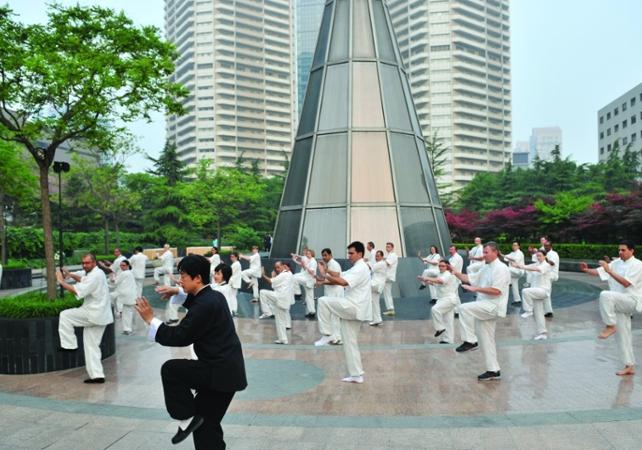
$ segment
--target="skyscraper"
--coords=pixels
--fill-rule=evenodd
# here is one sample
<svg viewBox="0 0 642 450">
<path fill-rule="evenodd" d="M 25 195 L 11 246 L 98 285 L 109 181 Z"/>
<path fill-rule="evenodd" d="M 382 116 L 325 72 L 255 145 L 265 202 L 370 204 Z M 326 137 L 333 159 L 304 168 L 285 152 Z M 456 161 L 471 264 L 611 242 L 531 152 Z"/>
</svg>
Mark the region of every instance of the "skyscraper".
<svg viewBox="0 0 642 450">
<path fill-rule="evenodd" d="M 264 175 L 284 173 L 291 149 L 296 113 L 294 67 L 294 28 L 292 0 L 165 0 L 166 37 L 177 46 L 178 57 L 172 81 L 182 83 L 190 92 L 183 102 L 187 114 L 181 117 L 169 116 L 166 124 L 167 138 L 175 141 L 179 158 L 191 166 L 203 159 L 209 159 L 215 167 L 233 166 L 239 157 L 258 162 L 258 166 Z"/>
<path fill-rule="evenodd" d="M 402 57 L 408 72 L 417 111 L 424 136 L 428 138 L 435 134 L 450 151 L 445 161 L 442 178 L 437 181 L 450 185 L 452 189 L 458 189 L 471 180 L 476 173 L 500 171 L 511 158 L 511 84 L 510 61 L 509 0 L 427 0 L 421 1 L 387 0 Z"/>
<path fill-rule="evenodd" d="M 429 163 L 409 88 L 408 79 L 392 34 L 390 18 L 382 0 L 335 0 L 326 2 L 292 157 L 279 212 L 271 257 L 285 257 L 307 246 L 317 250 L 329 246 L 339 257 L 351 240 L 374 241 L 382 248 L 386 242 L 392 242 L 400 256 L 413 256 L 432 245 L 448 249 L 450 236 Z"/>
<path fill-rule="evenodd" d="M 562 133 L 561 128 L 556 126 L 557 127 L 545 127 L 533 128 L 532 131 L 529 142 L 530 156 L 530 161 L 532 162 L 537 158 L 544 161 L 550 161 L 552 157 L 551 153 L 558 145 L 561 152 L 562 140 Z"/>
<path fill-rule="evenodd" d="M 296 0 L 296 5 L 295 10 L 296 24 L 297 82 L 298 97 L 297 101 L 298 107 L 298 113 L 300 114 L 302 107 L 315 48 L 316 41 L 323 11 L 325 0 Z"/>
</svg>

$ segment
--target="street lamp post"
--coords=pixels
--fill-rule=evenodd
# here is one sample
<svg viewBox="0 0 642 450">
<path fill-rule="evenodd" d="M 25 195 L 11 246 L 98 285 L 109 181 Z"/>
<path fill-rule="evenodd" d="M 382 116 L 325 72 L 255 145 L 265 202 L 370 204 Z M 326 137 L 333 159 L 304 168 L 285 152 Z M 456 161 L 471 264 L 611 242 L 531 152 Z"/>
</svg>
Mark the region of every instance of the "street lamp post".
<svg viewBox="0 0 642 450">
<path fill-rule="evenodd" d="M 62 172 L 69 172 L 70 168 L 70 164 L 66 162 L 54 161 L 53 166 L 54 172 L 58 174 L 58 184 L 59 196 L 58 217 L 59 239 L 59 266 L 62 270 L 64 263 L 63 231 L 62 226 L 62 187 L 61 176 Z M 64 294 L 64 290 L 61 284 L 60 289 L 60 297 L 63 298 Z"/>
</svg>

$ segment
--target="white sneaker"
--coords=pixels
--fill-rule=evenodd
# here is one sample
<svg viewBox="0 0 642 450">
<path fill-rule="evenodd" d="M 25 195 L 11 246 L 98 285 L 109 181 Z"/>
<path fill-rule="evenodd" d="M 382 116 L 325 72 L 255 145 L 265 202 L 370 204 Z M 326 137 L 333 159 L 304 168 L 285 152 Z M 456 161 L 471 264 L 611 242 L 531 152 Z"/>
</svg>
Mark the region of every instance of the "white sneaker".
<svg viewBox="0 0 642 450">
<path fill-rule="evenodd" d="M 331 341 L 333 341 L 332 337 L 331 336 L 327 336 L 323 335 L 319 340 L 315 341 L 314 345 L 317 346 L 322 346 L 329 345 Z"/>
<path fill-rule="evenodd" d="M 370 322 L 369 325 L 372 326 L 378 326 L 382 324 L 382 322 L 380 321 L 378 322 Z"/>
<path fill-rule="evenodd" d="M 542 333 L 537 335 L 532 339 L 537 340 L 545 340 L 547 339 L 547 335 L 546 333 Z"/>
<path fill-rule="evenodd" d="M 523 318 L 528 318 L 532 316 L 533 316 L 533 312 L 529 312 L 527 311 L 521 314 L 522 319 Z"/>
<path fill-rule="evenodd" d="M 272 317 L 271 315 L 264 313 L 259 316 L 259 319 L 266 319 Z"/>
<path fill-rule="evenodd" d="M 365 381 L 364 380 L 363 376 L 349 376 L 347 377 L 346 377 L 341 380 L 342 382 L 353 383 L 361 384 Z"/>
<path fill-rule="evenodd" d="M 288 345 L 288 341 L 282 341 L 278 339 L 274 341 L 275 344 Z"/>
</svg>

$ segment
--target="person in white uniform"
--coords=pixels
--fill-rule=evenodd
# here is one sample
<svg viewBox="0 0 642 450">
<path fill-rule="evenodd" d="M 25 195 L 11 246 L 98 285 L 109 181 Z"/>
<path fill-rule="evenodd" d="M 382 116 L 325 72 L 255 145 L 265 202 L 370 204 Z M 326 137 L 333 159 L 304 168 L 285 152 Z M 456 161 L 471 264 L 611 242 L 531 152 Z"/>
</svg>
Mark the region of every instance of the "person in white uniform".
<svg viewBox="0 0 642 450">
<path fill-rule="evenodd" d="M 373 241 L 369 241 L 366 245 L 366 251 L 364 255 L 364 260 L 371 269 L 372 271 L 372 268 L 376 262 L 376 254 L 375 245 Z"/>
<path fill-rule="evenodd" d="M 215 269 L 220 263 L 221 265 L 221 260 L 218 247 L 214 246 L 213 246 L 211 251 L 212 255 L 212 256 L 208 258 L 210 262 L 210 268 L 211 278 L 213 279 L 215 271 Z"/>
<path fill-rule="evenodd" d="M 252 248 L 250 255 L 239 255 L 239 258 L 249 261 L 249 268 L 244 270 L 241 272 L 242 280 L 246 282 L 252 289 L 252 302 L 257 302 L 259 299 L 259 281 L 262 272 L 261 267 L 261 259 L 258 246 L 254 245 Z"/>
<path fill-rule="evenodd" d="M 305 296 L 306 314 L 306 318 L 313 318 L 316 314 L 316 310 L 314 296 L 314 290 L 316 279 L 317 262 L 315 259 L 315 253 L 313 249 L 306 248 L 303 255 L 299 255 L 293 254 L 291 255 L 294 262 L 301 267 L 301 271 L 293 276 L 293 282 L 303 287 Z"/>
<path fill-rule="evenodd" d="M 320 264 L 320 279 L 325 284 L 339 285 L 345 287 L 345 297 L 320 297 L 318 305 L 318 312 L 319 328 L 322 335 L 320 339 L 315 342 L 315 346 L 321 346 L 329 344 L 332 340 L 332 326 L 333 316 L 339 316 L 344 352 L 348 374 L 342 381 L 353 383 L 363 383 L 363 369 L 358 344 L 358 335 L 362 321 L 370 321 L 372 317 L 370 271 L 363 259 L 365 249 L 363 243 L 356 241 L 348 245 L 348 258 L 353 264 L 352 268 L 347 271 L 341 272 L 341 276 L 333 276 L 326 272 L 325 263 Z"/>
<path fill-rule="evenodd" d="M 521 269 L 533 273 L 530 287 L 522 289 L 522 295 L 525 307 L 529 310 L 521 315 L 525 318 L 530 316 L 534 316 L 537 330 L 534 340 L 546 340 L 548 337 L 544 314 L 544 303 L 546 299 L 550 294 L 551 284 L 552 265 L 547 259 L 544 251 L 538 250 L 536 253 L 537 263 L 527 265 L 516 263 L 510 263 L 516 268 Z"/>
<path fill-rule="evenodd" d="M 519 280 L 524 274 L 524 270 L 519 268 L 525 264 L 524 254 L 522 253 L 519 242 L 512 242 L 512 252 L 504 256 L 504 258 L 508 263 L 511 276 L 511 287 L 513 298 L 513 303 L 518 304 L 522 302 L 519 290 Z"/>
<path fill-rule="evenodd" d="M 398 257 L 394 251 L 394 245 L 392 242 L 386 243 L 386 252 L 385 261 L 387 268 L 386 280 L 383 293 L 386 311 L 382 314 L 394 317 L 395 313 L 394 303 L 392 295 L 392 285 L 396 280 L 396 274 L 398 262 Z"/>
<path fill-rule="evenodd" d="M 551 264 L 552 268 L 550 276 L 552 283 L 558 281 L 559 277 L 559 272 L 560 258 L 557 252 L 553 249 L 552 244 L 548 239 L 544 245 L 544 249 L 546 253 L 546 258 Z M 552 318 L 554 314 L 553 313 L 552 301 L 551 297 L 552 287 L 551 285 L 551 291 L 547 297 L 544 303 L 544 315 L 548 318 Z"/>
<path fill-rule="evenodd" d="M 136 285 L 136 296 L 137 298 L 142 296 L 143 288 L 146 272 L 146 266 L 148 258 L 143 252 L 143 248 L 139 246 L 134 248 L 134 253 L 129 260 L 135 281 Z"/>
<path fill-rule="evenodd" d="M 464 263 L 463 257 L 458 253 L 458 249 L 455 245 L 451 245 L 448 250 L 450 255 L 448 261 L 451 267 L 451 272 L 453 271 L 462 272 Z M 458 287 L 455 292 L 457 297 L 461 304 L 459 290 L 459 286 L 461 286 L 461 281 L 457 278 L 457 283 Z M 457 307 L 455 309 L 455 317 L 458 317 Z"/>
<path fill-rule="evenodd" d="M 634 256 L 635 250 L 635 243 L 628 241 L 622 241 L 619 245 L 619 258 L 614 260 L 610 264 L 600 260 L 600 267 L 596 269 L 590 269 L 584 261 L 580 265 L 581 270 L 589 275 L 598 276 L 609 284 L 609 290 L 601 291 L 599 299 L 599 306 L 601 317 L 605 326 L 597 338 L 606 339 L 615 333 L 616 335 L 624 368 L 615 373 L 619 376 L 626 376 L 635 374 L 635 359 L 633 350 L 631 326 L 631 315 L 642 312 L 642 262 Z"/>
<path fill-rule="evenodd" d="M 172 282 L 171 275 L 173 274 L 174 264 L 174 256 L 170 248 L 169 244 L 165 244 L 162 252 L 156 252 L 156 258 L 160 260 L 161 264 L 160 266 L 155 268 L 153 274 L 155 282 L 157 285 L 161 284 L 161 275 L 162 277 L 162 284 L 169 286 L 171 286 Z"/>
<path fill-rule="evenodd" d="M 332 276 L 340 276 L 342 270 L 340 265 L 333 257 L 331 248 L 324 248 L 321 253 L 324 264 L 325 262 L 326 272 Z M 324 284 L 324 296 L 329 297 L 344 297 L 344 289 L 341 285 Z M 339 318 L 335 316 L 332 326 L 334 330 L 333 335 L 334 340 L 338 343 L 341 343 L 341 335 Z M 316 281 L 316 273 L 315 275 L 315 283 Z"/>
<path fill-rule="evenodd" d="M 461 333 L 464 341 L 456 350 L 461 353 L 478 347 L 477 336 L 485 360 L 486 372 L 478 376 L 478 381 L 486 381 L 500 378 L 500 368 L 497 358 L 495 339 L 496 320 L 506 316 L 510 279 L 510 273 L 508 267 L 498 260 L 499 250 L 496 242 L 489 242 L 484 245 L 483 251 L 484 263 L 480 269 L 471 274 L 452 273 L 464 283 L 463 289 L 477 294 L 477 301 L 462 304 L 459 308 Z"/>
<path fill-rule="evenodd" d="M 113 281 L 114 281 L 116 276 L 120 273 L 121 270 L 120 265 L 122 261 L 126 260 L 126 257 L 124 256 L 119 248 L 114 248 L 113 253 L 115 257 L 111 263 L 106 261 L 97 261 L 97 265 L 101 268 L 108 274 L 113 274 L 113 276 L 108 277 L 108 286 L 113 289 L 114 287 Z M 119 317 L 122 316 L 123 309 L 123 305 L 119 303 L 117 297 L 112 297 L 115 301 L 114 305 Z"/>
<path fill-rule="evenodd" d="M 421 279 L 429 277 L 433 278 L 437 276 L 439 273 L 438 265 L 442 258 L 437 247 L 435 246 L 431 246 L 427 257 L 422 257 L 421 253 L 417 253 L 419 258 L 427 267 L 418 278 Z M 427 283 L 422 283 L 419 288 L 421 290 L 428 286 L 430 295 L 430 303 L 435 304 L 437 300 L 437 290 L 434 284 Z"/>
<path fill-rule="evenodd" d="M 387 266 L 385 261 L 383 252 L 380 250 L 375 253 L 375 263 L 371 268 L 371 292 L 372 304 L 373 318 L 369 325 L 374 326 L 378 326 L 382 324 L 381 308 L 380 303 L 380 298 L 386 283 Z"/>
<path fill-rule="evenodd" d="M 229 282 L 231 290 L 230 297 L 230 306 L 232 315 L 235 316 L 238 314 L 238 301 L 237 297 L 238 291 L 242 285 L 242 275 L 241 277 L 242 269 L 241 264 L 239 260 L 239 254 L 236 252 L 232 252 L 230 256 L 232 275 Z"/>
<path fill-rule="evenodd" d="M 214 275 L 212 279 L 213 283 L 211 285 L 212 289 L 219 292 L 224 295 L 228 305 L 228 309 L 232 312 L 232 307 L 231 309 L 232 301 L 232 289 L 229 283 L 232 275 L 232 271 L 231 267 L 224 263 L 219 263 L 214 269 Z"/>
<path fill-rule="evenodd" d="M 82 259 L 83 274 L 77 273 L 73 274 L 64 269 L 56 272 L 56 277 L 59 284 L 78 298 L 83 300 L 82 306 L 62 311 L 59 316 L 60 351 L 76 351 L 78 347 L 77 339 L 73 327 L 83 327 L 84 354 L 86 363 L 86 368 L 89 378 L 83 381 L 87 383 L 105 383 L 105 377 L 101 360 L 101 354 L 100 345 L 105 328 L 109 324 L 113 323 L 113 316 L 106 276 L 97 266 L 96 259 L 93 254 L 85 254 Z M 67 277 L 75 280 L 77 284 L 71 285 L 66 282 Z"/>
<path fill-rule="evenodd" d="M 136 281 L 129 261 L 125 259 L 120 263 L 119 272 L 114 278 L 114 284 L 115 288 L 112 294 L 112 299 L 115 304 L 120 304 L 122 309 L 122 318 L 123 334 L 127 335 L 131 335 L 133 331 L 134 307 L 136 303 L 137 293 Z"/>
<path fill-rule="evenodd" d="M 431 310 L 435 332 L 434 337 L 439 337 L 443 334 L 439 344 L 449 344 L 454 342 L 454 311 L 461 303 L 458 295 L 459 281 L 450 271 L 451 267 L 449 263 L 443 260 L 438 263 L 438 269 L 439 273 L 435 277 L 427 276 L 418 276 L 420 280 L 436 287 L 438 300 L 435 305 Z"/>
<path fill-rule="evenodd" d="M 467 269 L 466 269 L 468 274 L 474 273 L 482 268 L 484 264 L 483 249 L 482 241 L 480 237 L 476 237 L 474 240 L 474 246 L 468 253 L 469 263 Z"/>
<path fill-rule="evenodd" d="M 273 342 L 277 344 L 287 345 L 289 342 L 286 331 L 290 307 L 293 302 L 293 289 L 292 274 L 287 266 L 280 261 L 275 261 L 274 268 L 271 277 L 267 277 L 264 272 L 262 275 L 264 280 L 271 285 L 273 290 L 264 289 L 260 290 L 260 296 L 261 306 L 265 303 L 270 306 L 270 311 L 274 314 L 277 339 Z"/>
</svg>

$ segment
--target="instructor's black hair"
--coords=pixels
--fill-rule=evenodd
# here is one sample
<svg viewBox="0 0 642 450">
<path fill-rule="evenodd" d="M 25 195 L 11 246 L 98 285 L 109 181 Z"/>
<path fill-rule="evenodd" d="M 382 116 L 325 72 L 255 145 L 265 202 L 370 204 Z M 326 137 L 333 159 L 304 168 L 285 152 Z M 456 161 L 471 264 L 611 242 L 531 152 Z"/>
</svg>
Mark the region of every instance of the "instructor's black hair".
<svg viewBox="0 0 642 450">
<path fill-rule="evenodd" d="M 203 284 L 206 285 L 210 283 L 210 263 L 208 259 L 201 255 L 190 254 L 184 257 L 178 264 L 177 268 L 180 273 L 185 273 L 192 278 L 200 276 Z"/>
</svg>

